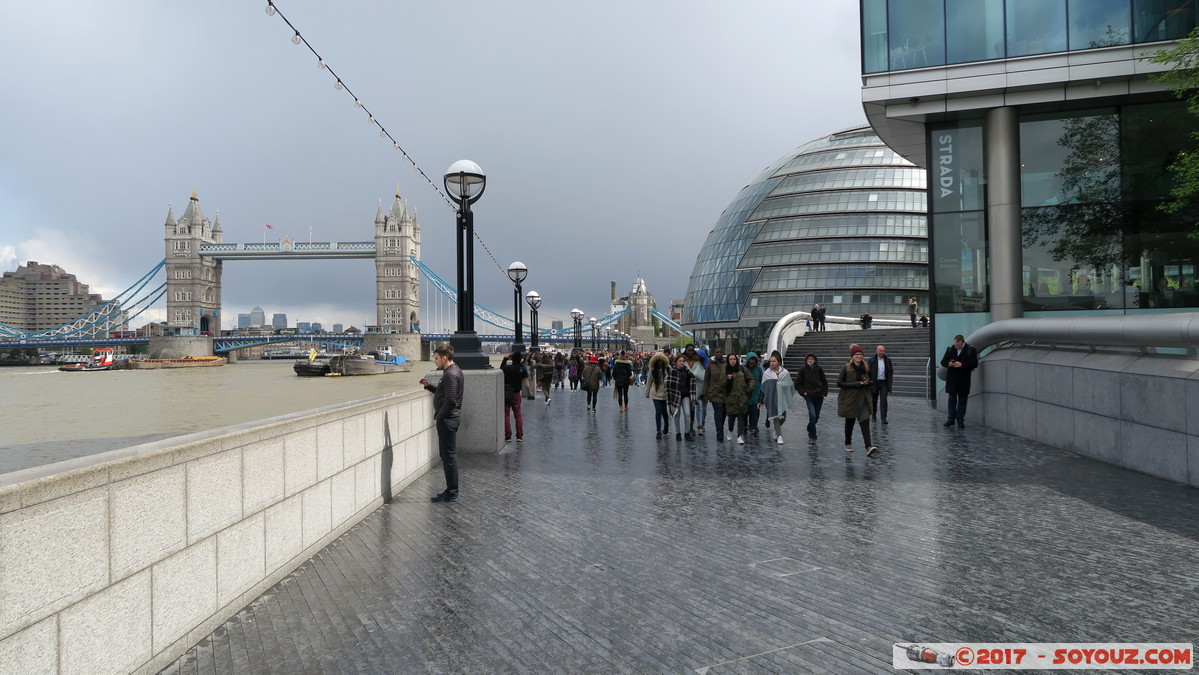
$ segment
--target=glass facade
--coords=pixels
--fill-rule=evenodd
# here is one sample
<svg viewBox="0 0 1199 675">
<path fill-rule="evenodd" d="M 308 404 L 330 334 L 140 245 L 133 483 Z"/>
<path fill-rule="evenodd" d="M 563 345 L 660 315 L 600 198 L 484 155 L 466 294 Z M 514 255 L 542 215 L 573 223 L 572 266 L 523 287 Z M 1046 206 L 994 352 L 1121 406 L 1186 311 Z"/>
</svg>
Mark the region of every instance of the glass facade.
<svg viewBox="0 0 1199 675">
<path fill-rule="evenodd" d="M 703 342 L 760 346 L 773 323 L 782 316 L 820 302 L 827 305 L 830 314 L 855 316 L 861 313 L 906 315 L 908 298 L 915 296 L 922 307 L 928 305 L 927 174 L 886 147 L 872 130 L 864 126 L 811 142 L 775 162 L 737 196 L 715 224 L 697 258 L 686 297 L 683 321 Z"/>
<path fill-rule="evenodd" d="M 863 73 L 873 73 L 988 60 L 1177 39 L 1188 34 L 1197 24 L 1195 0 L 861 0 Z"/>
<path fill-rule="evenodd" d="M 1199 261 L 1199 241 L 1188 236 L 1199 219 L 1197 208 L 1169 215 L 1160 209 L 1174 182 L 1168 167 L 1179 154 L 1195 151 L 1196 120 L 1181 101 L 1162 101 L 1025 114 L 1019 116 L 1021 265 L 1024 311 L 1169 309 L 1199 307 L 1196 272 Z M 983 162 L 981 122 L 976 120 L 929 126 L 930 168 L 940 174 L 932 187 L 933 283 L 937 313 L 987 312 L 986 220 L 981 197 Z"/>
</svg>

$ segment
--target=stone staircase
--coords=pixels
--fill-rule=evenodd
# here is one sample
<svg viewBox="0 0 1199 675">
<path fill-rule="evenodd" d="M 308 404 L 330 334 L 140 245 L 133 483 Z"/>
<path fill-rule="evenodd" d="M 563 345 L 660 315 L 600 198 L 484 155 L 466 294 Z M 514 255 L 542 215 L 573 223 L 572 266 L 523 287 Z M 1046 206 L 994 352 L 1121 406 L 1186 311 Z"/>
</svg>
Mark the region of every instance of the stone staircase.
<svg viewBox="0 0 1199 675">
<path fill-rule="evenodd" d="M 892 386 L 892 396 L 927 398 L 929 360 L 930 354 L 929 343 L 931 331 L 927 328 L 900 328 L 880 328 L 869 330 L 831 330 L 823 332 L 810 332 L 796 339 L 788 348 L 784 357 L 784 367 L 794 373 L 802 366 L 807 353 L 811 352 L 816 354 L 829 379 L 830 385 L 830 395 L 835 395 L 835 383 L 839 369 L 848 360 L 850 344 L 859 344 L 867 357 L 873 356 L 878 343 L 885 345 L 896 373 Z"/>
</svg>

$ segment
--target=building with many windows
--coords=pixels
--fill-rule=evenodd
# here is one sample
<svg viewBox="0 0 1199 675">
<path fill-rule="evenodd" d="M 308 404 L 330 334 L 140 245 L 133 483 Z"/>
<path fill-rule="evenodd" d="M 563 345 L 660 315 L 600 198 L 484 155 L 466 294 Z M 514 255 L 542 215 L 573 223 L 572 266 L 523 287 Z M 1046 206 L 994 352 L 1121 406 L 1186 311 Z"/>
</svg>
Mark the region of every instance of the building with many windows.
<svg viewBox="0 0 1199 675">
<path fill-rule="evenodd" d="M 26 332 L 39 332 L 53 329 L 89 314 L 106 303 L 100 295 L 91 293 L 88 285 L 78 281 L 76 277 L 59 266 L 29 261 L 14 272 L 5 272 L 0 278 L 0 323 Z"/>
<path fill-rule="evenodd" d="M 929 289 L 926 219 L 926 172 L 887 147 L 869 127 L 858 127 L 813 140 L 771 164 L 737 195 L 714 225 L 698 255 L 682 307 L 682 324 L 696 333 L 696 343 L 720 344 L 737 352 L 761 347 L 774 324 L 785 315 L 823 302 L 831 315 L 906 315 L 908 299 L 913 296 L 925 307 Z"/>
<path fill-rule="evenodd" d="M 1166 67 L 1146 62 L 1145 55 L 1169 46 L 1196 26 L 1196 4 L 1185 0 L 861 0 L 861 23 L 864 107 L 873 129 L 900 155 L 929 170 L 929 207 L 934 321 L 938 346 L 996 320 L 1019 317 L 1168 312 L 1199 306 L 1195 285 L 1199 242 L 1189 237 L 1198 219 L 1194 210 L 1169 215 L 1160 209 L 1173 184 L 1169 166 L 1180 153 L 1193 152 L 1196 120 L 1165 87 L 1149 78 Z"/>
</svg>

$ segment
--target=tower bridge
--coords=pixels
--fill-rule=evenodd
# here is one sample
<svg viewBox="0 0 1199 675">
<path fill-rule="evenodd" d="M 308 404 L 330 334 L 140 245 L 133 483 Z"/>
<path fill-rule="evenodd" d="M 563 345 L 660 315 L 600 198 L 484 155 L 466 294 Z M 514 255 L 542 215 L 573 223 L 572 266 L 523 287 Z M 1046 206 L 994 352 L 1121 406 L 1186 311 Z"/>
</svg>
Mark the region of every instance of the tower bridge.
<svg viewBox="0 0 1199 675">
<path fill-rule="evenodd" d="M 415 359 L 421 358 L 421 342 L 446 340 L 451 334 L 421 333 L 421 277 L 438 296 L 456 305 L 457 290 L 420 261 L 420 226 L 396 190 L 395 200 L 386 211 L 380 202 L 375 219 L 374 241 L 326 242 L 297 242 L 288 237 L 276 242 L 225 243 L 219 213 L 214 221 L 205 218 L 194 190 L 182 215 L 177 220 L 170 206 L 164 226 L 165 259 L 116 297 L 90 313 L 50 330 L 33 332 L 0 323 L 0 347 L 72 347 L 149 344 L 153 357 L 203 356 L 271 343 L 312 342 L 377 350 L 390 346 L 393 352 Z M 363 335 L 336 335 L 222 336 L 221 305 L 223 267 L 226 261 L 349 259 L 375 259 L 376 324 Z M 683 328 L 646 303 L 631 302 L 631 306 L 614 304 L 610 313 L 596 320 L 596 328 L 630 328 L 636 339 L 638 327 L 651 325 L 651 315 L 681 332 Z M 166 334 L 161 336 L 113 337 L 112 332 L 121 330 L 165 295 L 167 301 Z M 511 340 L 516 320 L 475 303 L 473 309 L 475 316 L 495 329 L 480 334 L 481 341 L 496 342 Z M 564 345 L 574 343 L 574 330 L 538 329 L 538 343 Z M 152 280 L 164 270 L 166 281 L 154 287 Z M 644 281 L 638 278 L 634 287 L 644 288 Z M 531 327 L 522 323 L 523 330 L 532 335 Z"/>
</svg>

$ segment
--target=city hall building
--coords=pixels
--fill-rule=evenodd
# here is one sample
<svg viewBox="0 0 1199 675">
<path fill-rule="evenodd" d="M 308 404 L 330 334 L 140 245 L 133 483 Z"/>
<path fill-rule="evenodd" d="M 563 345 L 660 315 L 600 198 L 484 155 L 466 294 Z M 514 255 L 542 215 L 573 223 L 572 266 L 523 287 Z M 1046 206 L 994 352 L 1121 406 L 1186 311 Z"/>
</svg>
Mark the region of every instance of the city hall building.
<svg viewBox="0 0 1199 675">
<path fill-rule="evenodd" d="M 1168 167 L 1182 153 L 1193 152 L 1196 119 L 1166 87 L 1148 78 L 1167 67 L 1146 62 L 1144 55 L 1170 46 L 1197 25 L 1194 0 L 861 0 L 861 28 L 864 107 L 873 130 L 899 155 L 927 169 L 935 349 L 992 321 L 1023 316 L 1106 315 L 1186 311 L 1199 305 L 1195 284 L 1199 242 L 1189 237 L 1197 220 L 1195 211 L 1168 215 L 1160 209 L 1174 183 Z"/>
<path fill-rule="evenodd" d="M 862 125 L 813 140 L 773 162 L 741 190 L 717 220 L 696 258 L 683 307 L 682 324 L 695 333 L 696 344 L 719 345 L 736 353 L 762 349 L 773 326 L 782 316 L 823 302 L 832 316 L 886 315 L 907 316 L 908 298 L 915 296 L 921 308 L 927 307 L 929 285 L 926 210 L 926 172 L 890 149 L 871 128 Z"/>
</svg>

